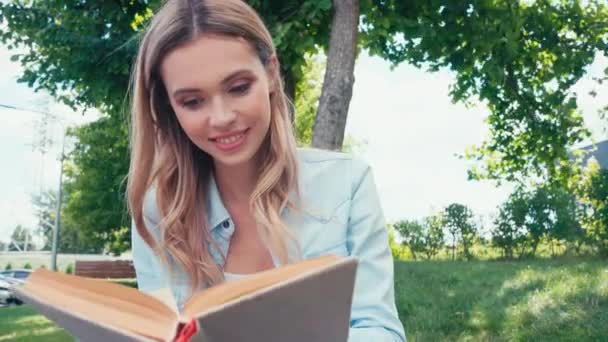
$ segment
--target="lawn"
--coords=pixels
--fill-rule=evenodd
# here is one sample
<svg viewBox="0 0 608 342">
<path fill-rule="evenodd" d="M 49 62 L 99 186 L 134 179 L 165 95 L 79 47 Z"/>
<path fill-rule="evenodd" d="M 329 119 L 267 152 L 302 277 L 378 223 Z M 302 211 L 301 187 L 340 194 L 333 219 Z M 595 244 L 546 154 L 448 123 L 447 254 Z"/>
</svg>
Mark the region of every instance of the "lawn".
<svg viewBox="0 0 608 342">
<path fill-rule="evenodd" d="M 588 258 L 572 259 L 542 259 L 514 262 L 484 261 L 464 262 L 434 261 L 412 262 L 397 262 L 395 266 L 396 276 L 396 298 L 400 316 L 405 325 L 409 341 L 604 341 L 608 341 L 608 263 L 604 260 Z M 0 308 L 0 341 L 71 341 L 68 335 L 27 306 Z"/>
<path fill-rule="evenodd" d="M 27 305 L 21 306 L 13 306 L 0 308 L 0 342 L 47 342 L 74 341 L 67 333 L 45 318 L 37 313 L 34 309 Z"/>
<path fill-rule="evenodd" d="M 405 326 L 409 341 L 608 341 L 608 263 L 600 259 L 550 259 L 513 262 L 484 261 L 472 262 L 397 262 L 396 267 L 396 298 L 400 317 Z"/>
</svg>

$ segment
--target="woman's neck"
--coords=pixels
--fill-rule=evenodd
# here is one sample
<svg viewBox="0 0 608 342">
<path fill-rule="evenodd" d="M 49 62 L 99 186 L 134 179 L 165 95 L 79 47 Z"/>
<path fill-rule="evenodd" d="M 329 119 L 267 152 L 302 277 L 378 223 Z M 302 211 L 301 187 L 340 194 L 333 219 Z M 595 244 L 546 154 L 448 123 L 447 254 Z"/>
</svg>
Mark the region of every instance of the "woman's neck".
<svg viewBox="0 0 608 342">
<path fill-rule="evenodd" d="M 255 164 L 253 161 L 242 165 L 228 166 L 217 163 L 215 165 L 215 170 L 214 174 L 218 189 L 224 202 L 237 203 L 248 203 L 257 181 L 257 174 Z"/>
</svg>

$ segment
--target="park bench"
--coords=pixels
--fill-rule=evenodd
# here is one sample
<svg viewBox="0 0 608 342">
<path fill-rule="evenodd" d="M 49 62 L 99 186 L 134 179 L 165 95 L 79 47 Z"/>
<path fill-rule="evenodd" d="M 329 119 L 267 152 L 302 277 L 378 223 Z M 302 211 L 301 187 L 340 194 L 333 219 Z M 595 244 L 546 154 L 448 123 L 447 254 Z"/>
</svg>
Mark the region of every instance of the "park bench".
<svg viewBox="0 0 608 342">
<path fill-rule="evenodd" d="M 75 263 L 75 275 L 86 277 L 95 278 L 115 279 L 126 278 L 135 278 L 135 270 L 131 260 L 99 261 L 91 261 L 77 260 Z"/>
</svg>

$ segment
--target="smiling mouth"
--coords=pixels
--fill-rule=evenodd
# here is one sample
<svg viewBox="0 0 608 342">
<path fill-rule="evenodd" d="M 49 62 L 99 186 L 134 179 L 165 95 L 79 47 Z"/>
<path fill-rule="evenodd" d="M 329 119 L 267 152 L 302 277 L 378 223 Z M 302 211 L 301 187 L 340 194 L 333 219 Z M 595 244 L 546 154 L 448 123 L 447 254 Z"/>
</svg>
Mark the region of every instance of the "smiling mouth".
<svg viewBox="0 0 608 342">
<path fill-rule="evenodd" d="M 221 151 L 226 152 L 234 152 L 240 149 L 240 148 L 245 142 L 245 140 L 250 128 L 231 134 L 220 136 L 222 137 L 209 138 L 209 141 L 213 142 L 217 148 Z"/>
<path fill-rule="evenodd" d="M 242 138 L 249 130 L 249 128 L 246 129 L 231 135 L 226 135 L 221 137 L 215 138 L 209 138 L 210 141 L 219 143 L 224 144 L 230 144 L 235 142 Z"/>
<path fill-rule="evenodd" d="M 223 138 L 214 139 L 214 141 L 224 144 L 227 144 L 232 143 L 240 139 L 244 134 L 241 133 L 241 134 L 234 135 L 229 137 Z"/>
</svg>

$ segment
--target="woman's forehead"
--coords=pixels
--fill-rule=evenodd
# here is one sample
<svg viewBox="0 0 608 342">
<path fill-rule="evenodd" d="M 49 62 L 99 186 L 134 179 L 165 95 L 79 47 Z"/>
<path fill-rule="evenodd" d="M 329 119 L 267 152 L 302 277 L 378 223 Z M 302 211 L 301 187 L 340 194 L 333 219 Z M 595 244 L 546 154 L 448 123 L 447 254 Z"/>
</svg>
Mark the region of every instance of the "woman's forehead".
<svg viewBox="0 0 608 342">
<path fill-rule="evenodd" d="M 220 35 L 204 35 L 192 41 L 171 51 L 163 60 L 161 64 L 161 75 L 169 93 L 177 87 L 212 87 L 218 85 L 228 76 L 238 70 L 249 69 L 253 73 L 261 73 L 264 69 L 252 46 L 243 38 Z"/>
</svg>

